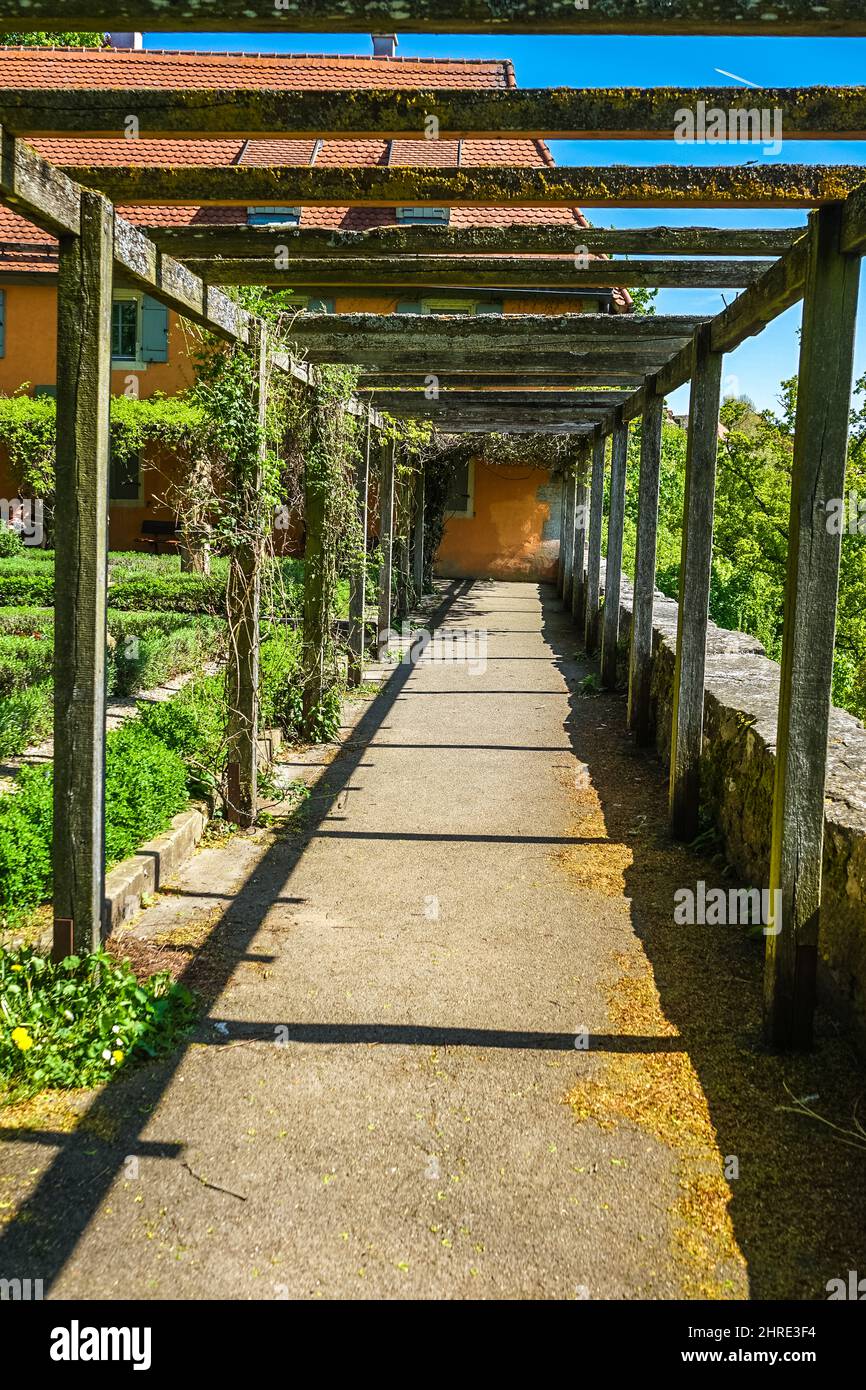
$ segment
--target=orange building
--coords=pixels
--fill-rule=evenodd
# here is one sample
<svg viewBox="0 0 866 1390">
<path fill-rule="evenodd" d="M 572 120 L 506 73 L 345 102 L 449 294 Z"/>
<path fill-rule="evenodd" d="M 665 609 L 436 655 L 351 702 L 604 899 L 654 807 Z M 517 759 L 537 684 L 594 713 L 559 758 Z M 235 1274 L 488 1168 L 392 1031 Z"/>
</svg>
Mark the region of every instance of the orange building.
<svg viewBox="0 0 866 1390">
<path fill-rule="evenodd" d="M 371 87 L 515 87 L 513 66 L 507 61 L 398 58 L 390 45 L 377 42 L 377 54 L 367 57 L 224 54 L 146 50 L 137 46 L 96 50 L 0 48 L 0 84 L 44 89 L 182 87 L 350 90 Z M 323 167 L 350 164 L 551 166 L 553 158 L 542 140 L 300 140 L 277 137 L 257 139 L 159 140 L 44 138 L 31 141 L 38 151 L 57 164 L 296 165 Z M 535 468 L 493 467 L 477 462 L 459 480 L 438 558 L 439 572 L 453 577 L 553 578 L 558 551 L 559 493 L 546 471 Z M 17 214 L 0 208 L 0 394 L 54 391 L 56 352 L 56 243 Z M 122 216 L 144 228 L 253 225 L 317 227 L 353 230 L 392 225 L 449 224 L 454 227 L 529 224 L 588 225 L 578 209 L 447 208 L 136 206 L 118 208 Z M 117 289 L 112 311 L 113 392 L 175 393 L 192 384 L 193 368 L 184 322 L 140 291 Z M 297 292 L 298 308 L 327 312 L 431 313 L 628 312 L 632 304 L 624 290 L 585 290 L 555 296 L 520 293 L 507 298 L 484 289 L 441 294 L 311 292 Z M 173 461 L 145 456 L 111 470 L 110 544 L 123 550 L 141 542 L 156 520 L 169 527 L 173 519 L 163 500 Z M 18 483 L 0 457 L 0 496 L 17 496 Z M 140 35 L 119 36 L 135 45 Z"/>
</svg>

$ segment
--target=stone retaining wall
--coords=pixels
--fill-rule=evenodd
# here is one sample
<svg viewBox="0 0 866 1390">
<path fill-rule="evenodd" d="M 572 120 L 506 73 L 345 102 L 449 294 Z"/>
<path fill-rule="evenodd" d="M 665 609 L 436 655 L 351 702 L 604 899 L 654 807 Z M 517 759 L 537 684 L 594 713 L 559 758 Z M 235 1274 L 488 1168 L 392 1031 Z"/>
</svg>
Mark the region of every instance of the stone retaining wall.
<svg viewBox="0 0 866 1390">
<path fill-rule="evenodd" d="M 754 638 L 710 624 L 708 630 L 701 797 L 721 833 L 730 862 L 747 886 L 767 887 L 780 670 Z M 819 982 L 823 1003 L 855 1030 L 861 1042 L 866 1043 L 866 728 L 851 715 L 834 707 L 830 718 L 821 922 L 819 948 Z M 677 615 L 677 603 L 657 592 L 654 607 L 654 655 L 652 697 L 657 749 L 665 760 L 669 759 Z M 631 614 L 631 587 L 624 575 L 621 610 L 620 675 L 626 681 Z"/>
</svg>

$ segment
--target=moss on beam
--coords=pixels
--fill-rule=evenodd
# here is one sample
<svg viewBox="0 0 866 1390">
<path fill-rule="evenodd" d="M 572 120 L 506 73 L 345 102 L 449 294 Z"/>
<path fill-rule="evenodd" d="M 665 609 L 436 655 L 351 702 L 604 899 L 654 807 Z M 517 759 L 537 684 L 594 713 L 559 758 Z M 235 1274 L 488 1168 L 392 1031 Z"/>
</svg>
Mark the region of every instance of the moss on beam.
<svg viewBox="0 0 866 1390">
<path fill-rule="evenodd" d="M 663 34 L 852 35 L 866 35 L 866 19 L 861 0 L 592 0 L 587 8 L 576 8 L 573 0 L 411 0 L 373 0 L 363 8 L 363 27 L 373 32 L 424 33 L 464 33 Z M 124 29 L 145 31 L 258 32 L 358 32 L 362 14 L 354 0 L 281 0 L 278 8 L 272 0 L 157 0 L 27 0 L 0 0 L 0 31 Z"/>
<path fill-rule="evenodd" d="M 135 115 L 142 138 L 204 138 L 229 135 L 250 138 L 279 134 L 296 138 L 425 138 L 431 116 L 438 121 L 438 139 L 478 138 L 641 139 L 671 138 L 681 126 L 682 111 L 732 112 L 744 123 L 744 134 L 760 135 L 760 111 L 779 112 L 783 139 L 866 139 L 866 86 L 756 89 L 745 94 L 737 88 L 547 88 L 535 89 L 457 88 L 402 90 L 376 89 L 339 91 L 235 89 L 132 88 L 124 90 L 84 89 L 56 92 L 11 87 L 0 91 L 0 117 L 21 135 L 60 136 L 65 134 L 123 136 L 131 112 Z M 757 112 L 755 132 L 747 120 L 749 111 Z"/>
<path fill-rule="evenodd" d="M 118 204 L 174 204 L 350 206 L 414 205 L 559 207 L 566 206 L 801 208 L 842 200 L 866 177 L 866 169 L 856 166 L 767 165 L 746 167 L 616 166 L 605 167 L 428 169 L 382 166 L 317 168 L 313 167 L 63 166 L 72 180 L 100 190 Z"/>
</svg>

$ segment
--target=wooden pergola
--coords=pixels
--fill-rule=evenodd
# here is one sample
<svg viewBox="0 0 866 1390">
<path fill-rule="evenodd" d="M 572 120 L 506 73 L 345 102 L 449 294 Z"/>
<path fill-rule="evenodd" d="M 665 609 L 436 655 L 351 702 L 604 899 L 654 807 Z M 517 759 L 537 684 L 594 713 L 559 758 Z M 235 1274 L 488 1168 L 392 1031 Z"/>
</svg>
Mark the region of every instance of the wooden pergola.
<svg viewBox="0 0 866 1390">
<path fill-rule="evenodd" d="M 369 286 L 562 292 L 616 285 L 742 288 L 740 296 L 713 318 L 600 314 L 443 316 L 304 315 L 292 330 L 309 382 L 318 362 L 360 365 L 362 392 L 391 414 L 432 420 L 442 432 L 538 432 L 577 436 L 563 494 L 560 588 L 592 651 L 599 647 L 603 684 L 616 684 L 628 425 L 642 421 L 638 529 L 629 661 L 628 724 L 639 744 L 651 738 L 653 612 L 664 395 L 691 383 L 670 766 L 670 817 L 673 834 L 688 841 L 697 833 L 715 480 L 723 357 L 793 304 L 803 302 L 769 887 L 780 907 L 767 938 L 767 1037 L 782 1046 L 809 1044 L 815 1003 L 827 742 L 841 538 L 827 529 L 825 504 L 844 490 L 859 267 L 866 244 L 866 184 L 858 166 L 791 166 L 515 169 L 76 166 L 54 169 L 25 144 L 27 135 L 121 135 L 125 114 L 134 109 L 142 136 L 210 138 L 217 134 L 423 137 L 425 118 L 435 115 L 440 137 L 671 138 L 678 109 L 730 102 L 732 89 L 297 92 L 80 91 L 59 93 L 0 89 L 1 200 L 60 238 L 58 397 L 55 914 L 63 924 L 101 921 L 105 564 L 110 285 L 117 274 L 221 336 L 266 352 L 264 334 L 216 285 Z M 167 16 L 164 0 L 32 0 L 23 18 L 18 0 L 0 0 L 0 28 L 110 27 L 228 30 L 509 32 L 865 35 L 866 12 L 859 0 L 597 0 L 584 10 L 567 0 L 419 0 L 410 8 L 383 0 L 360 13 L 333 0 L 176 0 Z M 807 229 L 655 228 L 629 231 L 537 226 L 489 229 L 406 228 L 351 234 L 284 228 L 135 229 L 113 213 L 113 204 L 570 206 L 809 208 Z M 807 139 L 866 138 L 866 88 L 749 89 L 749 107 L 781 110 L 786 135 Z M 385 450 L 381 496 L 384 551 L 379 629 L 389 627 L 394 475 L 393 450 Z M 240 777 L 254 797 L 254 693 L 246 692 L 248 724 Z M 604 483 L 609 440 L 610 467 L 604 604 L 600 606 Z M 359 472 L 359 502 L 365 508 L 369 453 Z M 641 257 L 628 263 L 585 258 L 618 252 Z"/>
</svg>

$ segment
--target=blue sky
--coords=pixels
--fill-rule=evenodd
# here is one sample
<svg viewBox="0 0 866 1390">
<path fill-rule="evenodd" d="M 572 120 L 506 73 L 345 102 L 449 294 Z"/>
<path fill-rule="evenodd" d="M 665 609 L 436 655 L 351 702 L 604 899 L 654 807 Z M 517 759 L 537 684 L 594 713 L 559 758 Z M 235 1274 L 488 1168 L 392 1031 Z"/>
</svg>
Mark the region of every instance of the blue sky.
<svg viewBox="0 0 866 1390">
<path fill-rule="evenodd" d="M 758 85 L 858 84 L 866 81 L 866 40 L 738 38 L 663 38 L 552 36 L 400 35 L 398 52 L 401 56 L 511 58 L 519 86 L 739 86 L 738 82 L 715 71 L 719 68 Z M 726 392 L 747 393 L 759 407 L 775 405 L 780 382 L 796 372 L 800 306 L 791 310 L 725 360 Z M 557 162 L 571 164 L 737 163 L 763 156 L 759 147 L 714 145 L 686 147 L 669 142 L 552 142 Z M 303 34 L 145 35 L 145 46 L 223 51 L 370 54 L 371 45 L 368 33 L 333 35 Z M 806 213 L 765 211 L 598 209 L 587 210 L 594 224 L 617 226 L 675 225 L 770 226 L 803 224 Z M 778 162 L 866 164 L 866 145 L 859 142 L 785 142 Z M 715 313 L 725 305 L 721 293 L 664 290 L 657 298 L 657 312 Z M 857 376 L 866 374 L 866 333 L 861 332 L 857 353 Z M 672 406 L 682 410 L 688 397 L 686 388 L 671 397 Z"/>
</svg>

